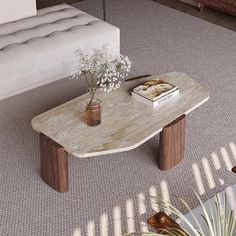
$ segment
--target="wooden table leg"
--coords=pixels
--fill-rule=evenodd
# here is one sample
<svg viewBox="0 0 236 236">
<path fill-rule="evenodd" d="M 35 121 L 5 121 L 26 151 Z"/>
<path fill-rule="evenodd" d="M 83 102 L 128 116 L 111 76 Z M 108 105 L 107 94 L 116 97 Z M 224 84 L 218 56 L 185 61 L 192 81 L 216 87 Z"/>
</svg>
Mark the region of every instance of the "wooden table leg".
<svg viewBox="0 0 236 236">
<path fill-rule="evenodd" d="M 68 191 L 68 159 L 68 155 L 62 146 L 55 142 L 45 135 L 41 133 L 40 134 L 40 141 L 41 163 L 41 176 L 44 182 L 57 191 L 62 193 Z"/>
<path fill-rule="evenodd" d="M 158 160 L 158 165 L 161 170 L 167 170 L 173 167 L 183 160 L 184 159 L 185 139 L 185 115 L 183 115 L 165 127 L 163 129 L 160 135 L 159 151 Z"/>
</svg>

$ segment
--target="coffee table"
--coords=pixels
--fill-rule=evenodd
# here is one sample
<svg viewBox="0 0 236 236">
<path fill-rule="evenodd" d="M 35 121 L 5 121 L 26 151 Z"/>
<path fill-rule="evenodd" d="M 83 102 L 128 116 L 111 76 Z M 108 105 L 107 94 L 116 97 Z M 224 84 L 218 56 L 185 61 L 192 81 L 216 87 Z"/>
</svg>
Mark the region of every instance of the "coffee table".
<svg viewBox="0 0 236 236">
<path fill-rule="evenodd" d="M 208 100 L 209 96 L 208 91 L 186 74 L 177 72 L 168 73 L 160 75 L 159 78 L 165 80 L 178 86 L 180 90 L 180 94 L 159 107 L 154 109 L 130 96 L 130 90 L 148 78 L 143 78 L 123 83 L 121 88 L 108 94 L 99 91 L 97 96 L 102 102 L 102 123 L 98 126 L 94 127 L 90 127 L 85 124 L 84 119 L 85 101 L 89 98 L 89 94 L 85 94 L 40 115 L 36 117 L 32 120 L 32 128 L 39 133 L 40 140 L 41 160 L 41 176 L 44 181 L 54 189 L 60 192 L 64 192 L 68 191 L 68 153 L 77 158 L 98 157 L 105 154 L 109 154 L 131 150 L 141 145 L 156 135 L 160 133 L 160 141 L 157 156 L 158 165 L 161 170 L 167 170 L 178 164 L 184 157 L 185 135 L 185 116 Z"/>
</svg>

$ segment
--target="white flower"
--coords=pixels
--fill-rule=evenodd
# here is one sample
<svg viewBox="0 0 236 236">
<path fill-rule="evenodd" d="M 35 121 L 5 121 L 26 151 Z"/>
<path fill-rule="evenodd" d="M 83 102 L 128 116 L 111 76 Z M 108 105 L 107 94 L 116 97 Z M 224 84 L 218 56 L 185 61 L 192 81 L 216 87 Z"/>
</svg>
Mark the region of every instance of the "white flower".
<svg viewBox="0 0 236 236">
<path fill-rule="evenodd" d="M 86 53 L 81 50 L 77 50 L 75 53 L 74 63 L 73 65 L 71 79 L 79 79 L 80 75 L 84 74 L 87 82 L 90 88 L 95 88 L 99 87 L 105 92 L 110 92 L 120 87 L 121 81 L 127 76 L 131 69 L 131 62 L 127 56 L 120 55 L 118 56 L 113 56 L 107 52 L 107 50 L 103 47 L 98 49 L 94 49 L 91 53 Z"/>
</svg>

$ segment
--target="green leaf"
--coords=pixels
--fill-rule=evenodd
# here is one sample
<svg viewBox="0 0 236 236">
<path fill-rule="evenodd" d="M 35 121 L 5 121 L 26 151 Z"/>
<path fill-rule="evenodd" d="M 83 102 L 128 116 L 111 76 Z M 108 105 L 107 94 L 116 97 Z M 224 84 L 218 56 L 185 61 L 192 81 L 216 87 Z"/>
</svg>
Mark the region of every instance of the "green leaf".
<svg viewBox="0 0 236 236">
<path fill-rule="evenodd" d="M 209 217 L 209 216 L 205 207 L 204 206 L 202 201 L 198 194 L 194 191 L 194 192 L 198 199 L 200 203 L 203 210 L 204 215 L 206 219 L 208 228 L 211 235 L 214 236 L 214 233 L 210 218 Z"/>
<path fill-rule="evenodd" d="M 197 236 L 201 235 L 199 233 L 188 219 L 175 207 L 170 203 L 168 202 L 164 202 L 166 201 L 161 200 L 162 205 L 165 207 L 177 216 L 188 225 L 195 235 Z M 186 228 L 185 230 L 190 236 L 189 232 L 187 232 Z"/>
<path fill-rule="evenodd" d="M 206 224 L 209 232 L 208 232 L 207 236 L 235 236 L 234 233 L 236 223 L 236 219 L 235 219 L 233 210 L 230 211 L 229 215 L 227 215 L 227 196 L 225 193 L 223 208 L 221 211 L 221 205 L 218 196 L 215 197 L 214 206 L 215 204 L 215 212 L 213 212 L 212 207 L 210 201 L 209 204 L 210 212 L 208 212 L 200 198 L 200 196 L 195 192 L 194 192 L 199 201 L 203 211 L 202 217 Z M 194 236 L 192 235 L 199 236 L 206 236 L 205 232 L 203 232 L 201 225 L 196 216 L 189 206 L 183 199 L 178 197 L 180 200 L 189 211 L 195 222 L 198 228 L 196 229 L 188 219 L 174 206 L 169 202 L 162 199 L 158 199 L 160 204 L 166 209 L 170 212 L 178 217 L 183 222 L 187 224 L 194 234 L 190 233 L 186 229 L 173 226 L 169 227 L 166 229 L 160 229 L 164 232 L 168 233 L 168 236 Z M 139 235 L 146 236 L 161 236 L 165 234 L 160 234 L 148 232 L 126 234 L 126 236 L 135 236 Z"/>
<path fill-rule="evenodd" d="M 228 224 L 227 230 L 228 236 L 232 236 L 233 234 L 234 228 L 235 230 L 235 225 L 236 221 L 234 217 L 234 213 L 231 209 L 230 214 L 228 220 L 228 222 L 227 226 Z"/>
<path fill-rule="evenodd" d="M 205 234 L 202 228 L 200 223 L 199 222 L 197 218 L 190 207 L 186 202 L 187 201 L 185 201 L 180 197 L 173 195 L 176 197 L 181 201 L 188 210 L 191 215 L 196 223 L 198 228 L 199 228 L 199 232 L 200 231 L 202 236 L 205 236 Z"/>
<path fill-rule="evenodd" d="M 209 201 L 210 214 L 211 212 L 212 223 L 214 231 L 214 235 L 217 235 L 217 227 L 216 223 L 215 216 L 212 209 L 211 203 Z"/>
</svg>

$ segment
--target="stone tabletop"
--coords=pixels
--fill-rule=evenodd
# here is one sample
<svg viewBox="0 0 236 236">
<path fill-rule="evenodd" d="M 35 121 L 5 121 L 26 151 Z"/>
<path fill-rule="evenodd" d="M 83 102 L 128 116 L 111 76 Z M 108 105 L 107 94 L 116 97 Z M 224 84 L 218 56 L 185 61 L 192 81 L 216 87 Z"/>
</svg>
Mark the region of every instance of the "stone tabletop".
<svg viewBox="0 0 236 236">
<path fill-rule="evenodd" d="M 137 100 L 130 96 L 130 89 L 141 83 L 143 81 L 151 78 L 141 79 L 124 83 L 121 88 L 108 94 L 99 91 L 96 97 L 102 100 L 102 122 L 99 126 L 93 127 L 88 126 L 84 121 L 85 105 L 85 101 L 89 98 L 89 94 L 85 94 L 40 115 L 36 117 L 32 120 L 32 126 L 35 131 L 42 133 L 61 145 L 70 154 L 79 158 L 84 158 L 88 157 L 114 153 L 134 149 L 163 130 L 161 129 L 182 115 L 187 114 L 205 102 L 210 98 L 207 90 L 188 76 L 187 74 L 176 72 L 166 73 L 157 77 L 173 84 L 179 87 L 180 94 L 156 108 L 147 105 Z"/>
</svg>

